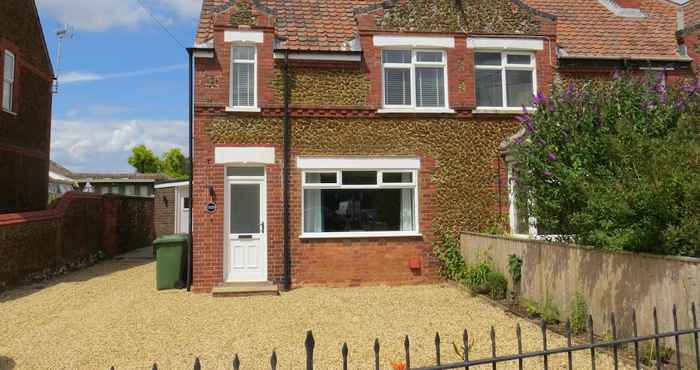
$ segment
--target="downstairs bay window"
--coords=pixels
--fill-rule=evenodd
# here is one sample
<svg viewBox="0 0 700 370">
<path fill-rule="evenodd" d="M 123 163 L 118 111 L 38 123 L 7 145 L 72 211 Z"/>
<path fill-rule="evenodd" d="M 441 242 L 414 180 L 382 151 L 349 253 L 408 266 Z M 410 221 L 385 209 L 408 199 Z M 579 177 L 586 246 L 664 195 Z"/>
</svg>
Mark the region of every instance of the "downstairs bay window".
<svg viewBox="0 0 700 370">
<path fill-rule="evenodd" d="M 303 192 L 302 199 L 303 237 L 358 237 L 391 236 L 418 236 L 417 177 L 417 170 L 352 170 L 302 171 L 302 182 Z"/>
</svg>

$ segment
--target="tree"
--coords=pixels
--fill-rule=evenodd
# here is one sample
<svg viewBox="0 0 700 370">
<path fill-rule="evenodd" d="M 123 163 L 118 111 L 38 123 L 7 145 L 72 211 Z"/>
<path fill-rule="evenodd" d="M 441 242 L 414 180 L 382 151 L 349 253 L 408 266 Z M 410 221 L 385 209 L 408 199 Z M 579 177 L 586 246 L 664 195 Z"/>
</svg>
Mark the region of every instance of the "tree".
<svg viewBox="0 0 700 370">
<path fill-rule="evenodd" d="M 161 165 L 159 158 L 152 151 L 142 144 L 132 149 L 132 155 L 128 159 L 128 163 L 135 168 L 138 173 L 156 173 L 160 171 Z"/>
<path fill-rule="evenodd" d="M 161 168 L 162 172 L 171 177 L 179 179 L 183 179 L 188 178 L 189 174 L 189 167 L 187 158 L 182 154 L 181 150 L 177 148 L 174 148 L 164 153 L 161 161 L 162 165 Z"/>
<path fill-rule="evenodd" d="M 532 115 L 525 114 L 517 118 L 524 123 L 526 134 L 515 141 L 512 151 L 517 165 L 518 176 L 513 180 L 528 193 L 518 201 L 518 207 L 526 208 L 539 224 L 560 235 L 571 236 L 576 242 L 612 250 L 624 250 L 700 257 L 700 83 L 668 87 L 663 80 L 652 77 L 617 76 L 613 81 L 606 83 L 591 83 L 577 88 L 573 83 L 564 89 L 555 89 L 550 100 L 539 93 L 535 100 L 538 110 Z"/>
</svg>

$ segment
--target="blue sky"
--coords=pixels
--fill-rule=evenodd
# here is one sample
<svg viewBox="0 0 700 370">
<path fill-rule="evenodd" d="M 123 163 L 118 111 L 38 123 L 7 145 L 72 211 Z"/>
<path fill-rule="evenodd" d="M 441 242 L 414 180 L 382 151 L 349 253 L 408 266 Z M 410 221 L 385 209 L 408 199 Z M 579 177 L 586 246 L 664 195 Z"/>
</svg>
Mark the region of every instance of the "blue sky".
<svg viewBox="0 0 700 370">
<path fill-rule="evenodd" d="M 127 163 L 131 148 L 143 143 L 159 154 L 173 147 L 180 147 L 186 154 L 188 137 L 187 124 L 187 53 L 150 16 L 137 0 L 36 0 L 54 67 L 58 72 L 60 85 L 59 92 L 53 99 L 52 146 L 52 159 L 74 171 L 95 171 L 99 172 L 134 171 Z M 187 46 L 192 44 L 202 0 L 141 0 L 181 43 Z M 75 29 L 74 36 L 64 42 L 60 66 L 56 62 L 58 40 L 55 32 L 66 23 Z"/>
</svg>

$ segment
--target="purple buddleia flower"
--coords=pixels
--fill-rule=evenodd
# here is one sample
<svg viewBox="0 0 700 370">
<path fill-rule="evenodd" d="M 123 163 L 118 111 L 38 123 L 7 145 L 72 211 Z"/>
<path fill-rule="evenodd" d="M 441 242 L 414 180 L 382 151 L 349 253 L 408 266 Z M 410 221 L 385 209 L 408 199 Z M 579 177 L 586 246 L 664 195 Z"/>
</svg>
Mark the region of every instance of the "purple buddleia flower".
<svg viewBox="0 0 700 370">
<path fill-rule="evenodd" d="M 548 170 L 545 170 L 543 173 L 544 177 L 547 177 L 548 178 L 553 176 L 553 173 Z"/>
<path fill-rule="evenodd" d="M 527 114 L 521 114 L 523 115 L 519 115 L 515 116 L 515 119 L 523 123 L 528 122 L 532 120 L 531 116 Z"/>
<path fill-rule="evenodd" d="M 557 158 L 557 154 L 553 152 L 549 152 L 547 156 L 550 161 L 555 161 Z"/>
<path fill-rule="evenodd" d="M 516 137 L 515 141 L 514 141 L 516 145 L 521 145 L 523 144 L 525 139 L 523 138 L 525 137 L 521 136 L 517 138 Z"/>
<path fill-rule="evenodd" d="M 564 95 L 564 99 L 567 101 L 571 99 L 572 98 L 574 93 L 575 85 L 573 82 L 574 81 L 569 81 L 567 88 L 565 91 Z"/>
<path fill-rule="evenodd" d="M 546 144 L 546 143 L 543 139 L 539 138 L 536 141 L 537 144 L 541 146 L 547 145 Z"/>
<path fill-rule="evenodd" d="M 693 83 L 689 85 L 685 85 L 683 88 L 686 93 L 690 96 L 692 96 L 697 93 L 700 89 L 700 80 L 694 80 L 694 82 Z"/>
<path fill-rule="evenodd" d="M 547 102 L 547 98 L 540 90 L 533 98 L 533 104 L 538 106 L 545 105 Z"/>
<path fill-rule="evenodd" d="M 613 73 L 612 78 L 614 80 L 619 80 L 621 77 L 621 75 L 618 69 L 616 68 Z"/>
</svg>

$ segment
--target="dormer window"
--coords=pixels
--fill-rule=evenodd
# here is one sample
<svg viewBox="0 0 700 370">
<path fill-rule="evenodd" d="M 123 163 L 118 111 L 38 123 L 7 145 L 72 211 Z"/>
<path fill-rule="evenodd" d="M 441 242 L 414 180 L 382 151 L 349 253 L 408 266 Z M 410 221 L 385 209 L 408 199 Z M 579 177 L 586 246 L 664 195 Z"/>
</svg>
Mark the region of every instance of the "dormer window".
<svg viewBox="0 0 700 370">
<path fill-rule="evenodd" d="M 383 82 L 383 106 L 387 109 L 430 110 L 447 108 L 446 58 L 445 51 L 396 49 L 396 50 L 382 50 Z"/>
<path fill-rule="evenodd" d="M 256 46 L 233 46 L 231 53 L 231 82 L 230 105 L 230 110 L 236 111 L 257 110 L 257 80 L 256 76 L 257 64 Z"/>
<path fill-rule="evenodd" d="M 478 108 L 515 108 L 523 106 L 532 106 L 532 98 L 536 91 L 535 59 L 533 53 L 521 52 L 503 52 L 477 51 L 475 55 L 476 99 Z"/>
</svg>

